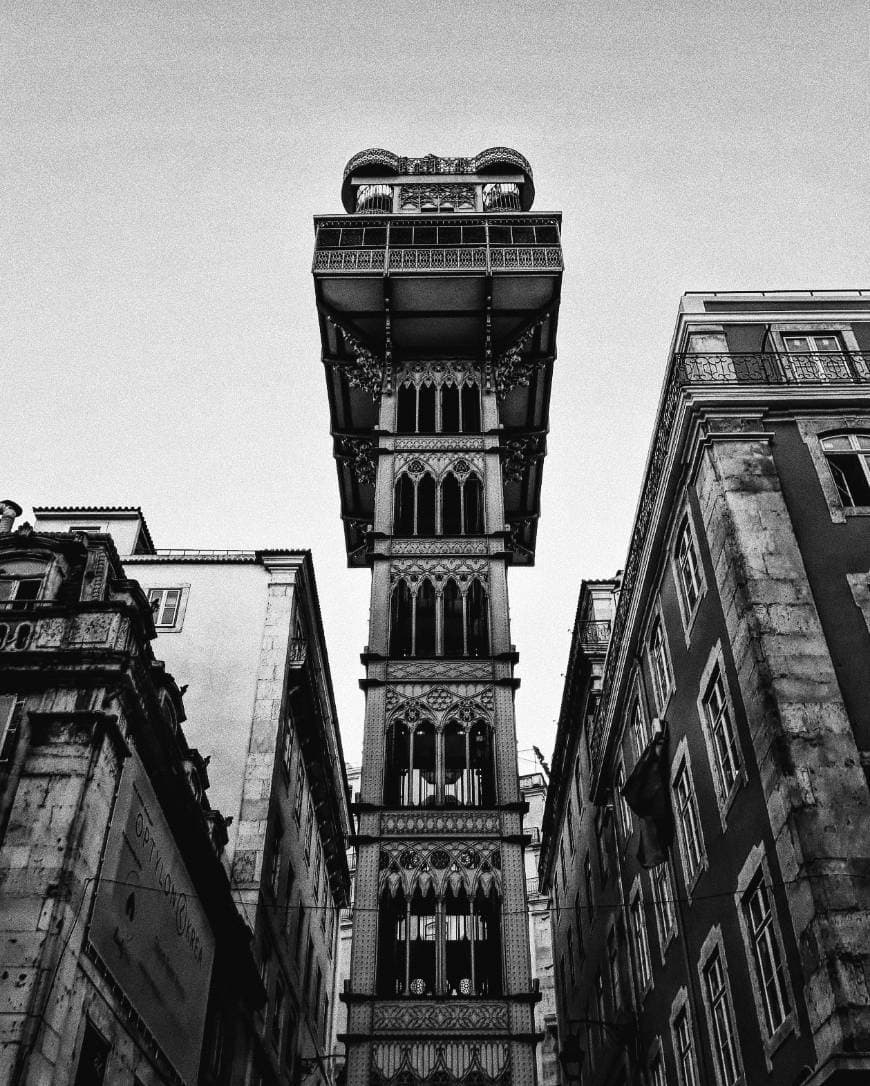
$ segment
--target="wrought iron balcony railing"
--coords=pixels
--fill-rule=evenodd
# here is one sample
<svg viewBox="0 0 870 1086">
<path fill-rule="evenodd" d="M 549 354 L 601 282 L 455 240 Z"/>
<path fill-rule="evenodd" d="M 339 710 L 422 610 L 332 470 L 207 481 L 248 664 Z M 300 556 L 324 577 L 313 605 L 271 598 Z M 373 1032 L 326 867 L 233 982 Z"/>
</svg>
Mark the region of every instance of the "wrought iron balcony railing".
<svg viewBox="0 0 870 1086">
<path fill-rule="evenodd" d="M 582 623 L 579 632 L 580 645 L 585 649 L 598 649 L 606 646 L 610 640 L 611 626 L 610 620 L 593 620 Z"/>
<path fill-rule="evenodd" d="M 601 695 L 592 727 L 591 744 L 593 779 L 597 777 L 603 765 L 605 719 L 644 544 L 647 537 L 667 457 L 680 400 L 684 393 L 714 386 L 755 388 L 776 387 L 813 388 L 863 386 L 870 392 L 870 351 L 836 351 L 795 353 L 758 352 L 746 353 L 724 352 L 684 353 L 673 357 L 630 544 L 603 677 Z"/>
</svg>

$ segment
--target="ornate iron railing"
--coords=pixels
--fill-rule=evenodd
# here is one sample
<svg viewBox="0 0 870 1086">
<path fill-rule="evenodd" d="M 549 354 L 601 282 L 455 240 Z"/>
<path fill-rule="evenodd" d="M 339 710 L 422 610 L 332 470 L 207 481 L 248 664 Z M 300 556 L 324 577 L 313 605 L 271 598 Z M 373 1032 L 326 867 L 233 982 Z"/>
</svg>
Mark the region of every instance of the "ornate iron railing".
<svg viewBox="0 0 870 1086">
<path fill-rule="evenodd" d="M 301 666 L 306 664 L 308 644 L 307 639 L 303 638 L 292 638 L 289 643 L 288 654 L 288 664 L 292 666 Z"/>
<path fill-rule="evenodd" d="M 740 353 L 726 352 L 682 353 L 673 356 L 631 539 L 605 665 L 600 699 L 592 726 L 591 747 L 593 781 L 597 781 L 601 769 L 605 740 L 604 727 L 628 614 L 630 610 L 642 552 L 648 533 L 667 457 L 678 407 L 683 392 L 694 387 L 726 386 L 731 387 L 798 386 L 819 388 L 830 385 L 870 384 L 870 352 L 839 351 L 835 352 L 785 353 L 763 352 Z"/>
<path fill-rule="evenodd" d="M 599 648 L 607 645 L 610 639 L 611 627 L 611 620 L 591 620 L 582 623 L 579 632 L 579 640 L 582 648 Z"/>
<path fill-rule="evenodd" d="M 529 269 L 552 271 L 560 271 L 563 267 L 561 249 L 557 246 L 458 246 L 452 247 L 369 249 L 324 249 L 315 252 L 313 268 L 314 272 L 377 272 L 465 270 L 472 271 Z"/>
</svg>

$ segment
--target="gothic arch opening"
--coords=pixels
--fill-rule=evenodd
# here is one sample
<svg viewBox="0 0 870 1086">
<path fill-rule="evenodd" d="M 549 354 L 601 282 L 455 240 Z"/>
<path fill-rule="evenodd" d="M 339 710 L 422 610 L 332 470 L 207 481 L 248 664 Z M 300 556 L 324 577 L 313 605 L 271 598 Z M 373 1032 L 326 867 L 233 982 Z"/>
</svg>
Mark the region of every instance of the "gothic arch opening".
<svg viewBox="0 0 870 1086">
<path fill-rule="evenodd" d="M 437 798 L 437 782 L 436 733 L 432 721 L 421 721 L 411 733 L 410 739 L 409 784 L 405 806 L 433 806 Z"/>
<path fill-rule="evenodd" d="M 414 483 L 408 475 L 402 473 L 396 481 L 394 489 L 394 535 L 401 537 L 408 537 L 414 534 L 415 509 Z"/>
<path fill-rule="evenodd" d="M 416 416 L 417 396 L 417 391 L 413 384 L 403 384 L 398 388 L 397 405 L 397 421 L 396 428 L 398 433 L 415 433 L 417 426 Z"/>
<path fill-rule="evenodd" d="M 483 490 L 481 482 L 475 474 L 470 474 L 463 485 L 463 529 L 465 535 L 483 535 Z"/>
<path fill-rule="evenodd" d="M 442 532 L 444 536 L 459 536 L 462 532 L 462 508 L 461 487 L 455 475 L 448 473 L 442 483 Z"/>
<path fill-rule="evenodd" d="M 446 384 L 441 387 L 441 431 L 447 433 L 460 433 L 460 393 L 458 387 L 453 384 Z"/>
<path fill-rule="evenodd" d="M 461 432 L 466 433 L 480 433 L 481 427 L 480 394 L 476 382 L 469 382 L 463 385 L 461 392 Z"/>
<path fill-rule="evenodd" d="M 407 905 L 404 893 L 400 888 L 393 897 L 386 888 L 379 899 L 377 991 L 379 995 L 389 997 L 404 994 L 406 990 L 406 974 L 405 965 L 407 934 Z"/>
<path fill-rule="evenodd" d="M 429 537 L 436 535 L 436 486 L 434 478 L 429 473 L 425 473 L 417 483 L 417 502 L 416 535 Z"/>
<path fill-rule="evenodd" d="M 490 647 L 488 613 L 488 599 L 486 591 L 476 578 L 472 583 L 466 597 L 467 643 L 467 655 L 476 657 L 490 655 Z"/>
<path fill-rule="evenodd" d="M 460 590 L 454 579 L 450 578 L 447 582 L 442 595 L 443 627 L 443 655 L 448 656 L 462 656 L 464 652 L 464 625 L 463 602 Z"/>
<path fill-rule="evenodd" d="M 418 406 L 417 433 L 436 433 L 436 388 L 432 385 L 423 384 L 418 391 Z"/>
<path fill-rule="evenodd" d="M 413 647 L 413 598 L 408 584 L 401 578 L 392 591 L 391 600 L 390 641 L 389 652 L 391 657 L 407 657 L 412 655 Z"/>
<path fill-rule="evenodd" d="M 435 590 L 430 580 L 426 577 L 419 586 L 416 597 L 416 603 L 414 653 L 417 657 L 434 656 L 436 652 L 436 597 Z"/>
<path fill-rule="evenodd" d="M 411 732 L 405 721 L 397 720 L 392 724 L 387 736 L 387 755 L 384 780 L 383 801 L 387 807 L 408 806 L 411 757 Z"/>
</svg>

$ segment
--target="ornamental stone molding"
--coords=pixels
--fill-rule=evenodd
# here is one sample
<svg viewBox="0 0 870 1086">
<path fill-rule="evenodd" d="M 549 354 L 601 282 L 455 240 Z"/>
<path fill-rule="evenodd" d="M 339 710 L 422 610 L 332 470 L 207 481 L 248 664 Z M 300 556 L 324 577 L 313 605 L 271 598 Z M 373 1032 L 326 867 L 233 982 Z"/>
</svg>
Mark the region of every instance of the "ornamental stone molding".
<svg viewBox="0 0 870 1086">
<path fill-rule="evenodd" d="M 453 452 L 483 452 L 486 448 L 486 443 L 484 437 L 443 435 L 434 435 L 424 438 L 399 436 L 394 439 L 394 449 L 397 453 L 404 451 L 416 451 L 428 453 L 443 450 Z"/>
<path fill-rule="evenodd" d="M 521 481 L 528 469 L 536 462 L 543 459 L 546 454 L 546 439 L 544 434 L 534 434 L 515 439 L 510 439 L 502 443 L 499 449 L 502 466 L 503 477 L 505 481 Z"/>
<path fill-rule="evenodd" d="M 117 613 L 80 614 L 66 617 L 15 619 L 0 614 L 0 651 L 49 651 L 82 647 L 121 650 L 125 648 L 130 635 L 129 621 Z"/>
<path fill-rule="evenodd" d="M 464 836 L 472 834 L 478 835 L 487 834 L 497 835 L 500 831 L 499 817 L 495 812 L 475 810 L 409 810 L 384 812 L 381 816 L 381 833 L 399 836 L 413 836 L 454 834 Z"/>
<path fill-rule="evenodd" d="M 434 685 L 426 692 L 415 697 L 401 694 L 391 688 L 386 693 L 387 727 L 396 719 L 400 719 L 412 726 L 423 720 L 432 721 L 438 731 L 449 721 L 457 721 L 467 726 L 482 720 L 487 723 L 492 723 L 493 698 L 491 690 L 487 691 L 488 697 L 461 697 L 448 687 Z"/>
<path fill-rule="evenodd" d="M 393 1003 L 382 1003 L 376 1006 L 374 1012 L 374 1029 L 379 1032 L 399 1032 L 418 1031 L 433 1035 L 457 1032 L 489 1032 L 506 1031 L 509 1027 L 508 1007 L 504 1002 L 482 1001 L 418 1004 L 404 1000 Z"/>
</svg>

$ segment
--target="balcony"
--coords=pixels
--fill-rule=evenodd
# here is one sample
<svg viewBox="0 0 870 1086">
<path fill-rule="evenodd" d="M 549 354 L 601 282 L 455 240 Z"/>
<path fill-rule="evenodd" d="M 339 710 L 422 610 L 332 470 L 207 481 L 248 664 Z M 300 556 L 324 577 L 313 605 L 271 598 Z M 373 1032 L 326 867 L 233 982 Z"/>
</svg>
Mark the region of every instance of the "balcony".
<svg viewBox="0 0 870 1086">
<path fill-rule="evenodd" d="M 401 217 L 383 218 L 367 215 L 363 223 L 358 219 L 315 219 L 317 230 L 313 268 L 314 274 L 357 273 L 388 275 L 395 273 L 445 272 L 492 273 L 524 271 L 560 272 L 563 267 L 559 232 L 560 220 L 558 215 L 540 216 L 523 215 L 522 220 L 483 216 L 465 217 L 451 214 L 447 216 L 427 216 L 425 221 L 412 223 Z"/>
<path fill-rule="evenodd" d="M 610 620 L 590 620 L 581 624 L 579 632 L 579 640 L 583 650 L 592 651 L 605 649 L 610 640 L 611 626 Z"/>
<path fill-rule="evenodd" d="M 676 355 L 674 375 L 678 385 L 797 385 L 870 383 L 870 352 L 835 351 L 831 352 L 783 353 L 762 352 L 748 353 L 686 353 Z"/>
</svg>

